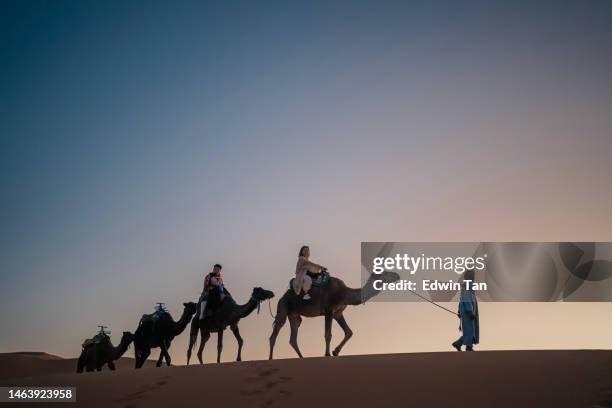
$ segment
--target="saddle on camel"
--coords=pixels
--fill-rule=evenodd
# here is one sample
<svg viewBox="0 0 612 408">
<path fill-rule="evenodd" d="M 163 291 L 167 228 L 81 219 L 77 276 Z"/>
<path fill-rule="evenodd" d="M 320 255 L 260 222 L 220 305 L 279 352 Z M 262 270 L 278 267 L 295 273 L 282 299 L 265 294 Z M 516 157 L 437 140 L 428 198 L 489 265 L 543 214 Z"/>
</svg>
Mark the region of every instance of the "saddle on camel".
<svg viewBox="0 0 612 408">
<path fill-rule="evenodd" d="M 321 273 L 305 272 L 311 278 L 312 282 L 312 288 L 317 287 L 321 287 L 326 286 L 330 278 L 330 274 L 327 269 L 322 269 Z M 297 278 L 291 278 L 289 284 L 289 288 L 294 288 L 294 280 Z M 299 296 L 302 297 L 305 293 L 303 288 Z"/>
<path fill-rule="evenodd" d="M 99 332 L 92 338 L 86 338 L 82 344 L 83 349 L 99 344 L 110 342 L 110 336 L 111 332 L 107 330 L 107 326 L 98 326 Z"/>
<path fill-rule="evenodd" d="M 159 320 L 162 315 L 169 313 L 163 302 L 157 302 L 153 313 L 149 314 L 143 314 L 138 325 L 141 326 L 146 323 L 151 322 L 153 327 L 158 320 Z"/>
<path fill-rule="evenodd" d="M 312 284 L 308 292 L 311 296 L 307 299 L 304 298 L 305 292 L 303 288 L 298 296 L 292 289 L 291 291 L 294 295 L 292 301 L 298 303 L 315 303 L 326 295 L 326 289 L 329 283 L 331 276 L 327 269 L 322 269 L 320 273 L 306 272 L 306 275 L 310 277 L 312 281 Z M 289 282 L 289 287 L 291 290 L 294 286 L 294 280 L 297 278 L 292 278 Z"/>
</svg>

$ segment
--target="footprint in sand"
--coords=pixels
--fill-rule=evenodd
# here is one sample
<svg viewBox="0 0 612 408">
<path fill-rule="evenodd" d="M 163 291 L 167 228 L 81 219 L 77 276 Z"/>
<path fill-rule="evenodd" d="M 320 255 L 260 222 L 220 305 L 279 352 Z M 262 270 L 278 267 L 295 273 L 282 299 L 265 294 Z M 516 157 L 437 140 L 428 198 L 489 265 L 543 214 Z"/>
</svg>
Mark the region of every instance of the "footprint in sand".
<svg viewBox="0 0 612 408">
<path fill-rule="evenodd" d="M 147 393 L 148 389 L 143 389 L 145 390 L 141 390 L 131 393 L 130 393 L 123 397 L 116 400 L 116 402 L 131 402 L 140 399 L 143 395 Z"/>
<path fill-rule="evenodd" d="M 155 390 L 160 388 L 164 385 L 167 384 L 167 381 L 163 380 L 156 382 L 155 385 L 151 386 L 150 389 L 151 390 Z"/>
<path fill-rule="evenodd" d="M 281 370 L 277 368 L 271 368 L 269 369 L 265 369 L 259 372 L 259 376 L 264 378 L 269 376 Z"/>
<path fill-rule="evenodd" d="M 292 377 L 280 375 L 281 370 L 277 368 L 272 368 L 263 366 L 256 369 L 256 375 L 247 378 L 246 383 L 250 385 L 240 393 L 242 396 L 255 398 L 261 402 L 257 405 L 262 408 L 269 408 L 285 399 L 289 398 L 292 394 L 291 391 L 281 388 L 282 384 L 292 381 Z"/>
<path fill-rule="evenodd" d="M 153 384 L 146 384 L 141 387 L 137 392 L 130 393 L 123 397 L 116 400 L 116 402 L 132 402 L 142 398 L 146 394 L 151 391 L 159 389 L 163 386 L 169 382 L 163 379 L 158 381 Z M 130 408 L 135 407 L 134 405 L 129 405 L 122 408 Z M 167 379 L 169 377 L 163 377 Z"/>
</svg>

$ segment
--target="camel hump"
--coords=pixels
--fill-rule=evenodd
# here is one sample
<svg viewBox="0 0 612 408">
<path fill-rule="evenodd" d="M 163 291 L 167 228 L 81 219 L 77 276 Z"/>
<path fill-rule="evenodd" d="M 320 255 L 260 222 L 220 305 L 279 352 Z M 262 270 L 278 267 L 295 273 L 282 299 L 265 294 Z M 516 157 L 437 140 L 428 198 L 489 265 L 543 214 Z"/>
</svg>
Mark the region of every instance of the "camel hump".
<svg viewBox="0 0 612 408">
<path fill-rule="evenodd" d="M 170 314 L 167 309 L 163 306 L 163 303 L 157 303 L 157 306 L 155 306 L 155 310 L 153 313 L 149 314 L 143 314 L 141 318 L 140 319 L 140 324 L 151 322 L 155 322 L 161 318 L 161 317 L 166 315 L 170 315 Z"/>
<path fill-rule="evenodd" d="M 97 344 L 105 343 L 106 342 L 110 342 L 110 338 L 108 334 L 105 332 L 104 333 L 100 333 L 96 334 L 93 338 L 84 339 L 86 340 L 82 343 L 82 347 L 84 348 Z"/>
<path fill-rule="evenodd" d="M 86 340 L 82 343 L 82 347 L 85 348 L 93 345 L 95 342 L 93 338 L 87 338 L 89 339 L 84 339 Z"/>
</svg>

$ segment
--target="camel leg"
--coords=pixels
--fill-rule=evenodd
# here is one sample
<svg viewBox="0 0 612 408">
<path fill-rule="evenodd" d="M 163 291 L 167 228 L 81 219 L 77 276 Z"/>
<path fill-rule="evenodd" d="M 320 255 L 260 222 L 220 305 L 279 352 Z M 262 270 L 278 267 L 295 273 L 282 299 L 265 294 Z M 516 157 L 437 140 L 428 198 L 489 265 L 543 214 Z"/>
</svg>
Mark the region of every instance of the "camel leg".
<svg viewBox="0 0 612 408">
<path fill-rule="evenodd" d="M 158 360 L 156 363 L 156 367 L 160 367 L 162 364 L 163 358 L 164 356 L 163 347 L 160 343 L 160 352 Z"/>
<path fill-rule="evenodd" d="M 326 314 L 325 317 L 325 331 L 324 335 L 326 347 L 325 350 L 325 356 L 331 356 L 330 351 L 330 345 L 332 337 L 332 317 L 330 314 Z"/>
<path fill-rule="evenodd" d="M 94 362 L 95 370 L 99 372 L 102 370 L 102 365 L 99 361 L 98 355 L 98 351 L 95 349 L 94 350 Z M 95 345 L 94 346 L 95 348 Z"/>
<path fill-rule="evenodd" d="M 95 365 L 96 371 L 100 372 L 102 369 L 103 364 L 98 357 L 97 352 L 96 353 Z"/>
<path fill-rule="evenodd" d="M 208 340 L 210 337 L 210 332 L 206 331 L 203 330 L 205 329 L 201 329 L 201 336 L 199 348 L 197 355 L 200 364 L 203 364 L 202 355 L 204 348 L 205 344 Z"/>
<path fill-rule="evenodd" d="M 112 371 L 115 371 L 116 368 L 114 363 L 113 361 L 109 361 L 107 364 L 109 369 Z"/>
<path fill-rule="evenodd" d="M 140 350 L 136 349 L 135 352 L 135 367 L 136 369 L 141 368 L 142 364 L 142 356 L 141 358 L 142 353 Z"/>
<path fill-rule="evenodd" d="M 243 339 L 240 334 L 239 329 L 237 324 L 234 324 L 229 326 L 236 339 L 238 343 L 238 352 L 236 361 L 241 361 L 241 351 L 244 343 Z"/>
<path fill-rule="evenodd" d="M 334 349 L 333 354 L 335 356 L 339 355 L 340 352 L 342 348 L 351 337 L 352 337 L 353 333 L 349 326 L 348 325 L 343 315 L 338 316 L 340 317 L 335 317 L 335 319 L 343 330 L 345 335 L 343 339 L 339 345 Z"/>
<path fill-rule="evenodd" d="M 149 356 L 151 352 L 149 348 L 145 349 L 136 350 L 135 367 L 136 369 L 141 368 L 146 360 Z"/>
<path fill-rule="evenodd" d="M 297 341 L 298 335 L 298 330 L 301 323 L 301 316 L 291 315 L 290 314 L 289 319 L 291 333 L 289 342 L 300 358 L 304 358 L 300 351 L 298 345 Z"/>
<path fill-rule="evenodd" d="M 93 359 L 93 358 L 88 361 L 86 361 L 86 372 L 93 372 L 95 369 L 95 362 Z"/>
<path fill-rule="evenodd" d="M 269 359 L 270 360 L 274 359 L 273 358 L 273 351 L 277 337 L 281 329 L 284 325 L 286 321 L 286 316 L 279 316 L 278 311 L 277 313 L 277 317 L 274 322 L 273 325 L 273 331 L 269 339 L 270 344 Z"/>
<path fill-rule="evenodd" d="M 171 366 L 171 358 L 169 354 L 170 341 L 169 340 L 165 340 L 161 342 L 160 347 L 161 350 L 160 357 L 163 356 L 166 362 L 167 366 Z"/>
<path fill-rule="evenodd" d="M 197 322 L 196 324 L 196 319 L 193 319 L 191 323 L 190 330 L 189 344 L 187 352 L 187 365 L 189 365 L 190 360 L 192 352 L 192 350 L 197 340 L 198 330 L 199 328 Z M 196 316 L 197 318 L 197 313 Z"/>
<path fill-rule="evenodd" d="M 168 340 L 166 348 L 166 360 L 167 366 L 170 366 L 171 364 L 171 357 L 169 353 L 169 349 L 171 345 L 171 340 Z"/>
<path fill-rule="evenodd" d="M 85 358 L 84 357 L 82 353 L 78 360 L 77 367 L 77 373 L 82 373 L 84 369 L 85 365 L 85 361 L 84 363 Z"/>
<path fill-rule="evenodd" d="M 223 334 L 224 330 L 219 330 L 217 334 L 218 334 L 217 351 L 217 363 L 219 364 L 220 362 L 222 349 L 223 347 Z"/>
<path fill-rule="evenodd" d="M 274 319 L 273 328 L 272 334 L 269 339 L 270 345 L 269 360 L 273 360 L 273 352 L 276 340 L 279 333 L 282 328 L 286 322 L 288 314 L 287 300 L 284 295 L 277 305 L 276 315 Z"/>
</svg>

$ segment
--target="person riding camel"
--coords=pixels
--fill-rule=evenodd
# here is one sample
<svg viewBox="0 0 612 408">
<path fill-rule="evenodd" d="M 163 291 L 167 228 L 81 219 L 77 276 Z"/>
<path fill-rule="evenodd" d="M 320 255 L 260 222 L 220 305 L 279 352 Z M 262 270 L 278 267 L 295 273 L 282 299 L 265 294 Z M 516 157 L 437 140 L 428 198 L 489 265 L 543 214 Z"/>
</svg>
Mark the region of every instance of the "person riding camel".
<svg viewBox="0 0 612 408">
<path fill-rule="evenodd" d="M 300 249 L 296 266 L 296 277 L 293 281 L 293 289 L 299 297 L 303 289 L 304 293 L 303 300 L 309 300 L 310 298 L 309 291 L 312 285 L 312 278 L 306 272 L 315 273 L 320 273 L 326 270 L 326 268 L 310 261 L 309 258 L 310 254 L 310 250 L 308 246 L 304 245 Z"/>
<path fill-rule="evenodd" d="M 225 288 L 221 274 L 222 265 L 218 264 L 215 264 L 212 271 L 205 276 L 202 293 L 199 300 L 200 301 L 199 318 L 201 320 L 205 318 L 207 305 L 212 294 L 214 294 L 215 304 L 219 304 L 228 296 L 230 296 L 229 292 Z"/>
</svg>

